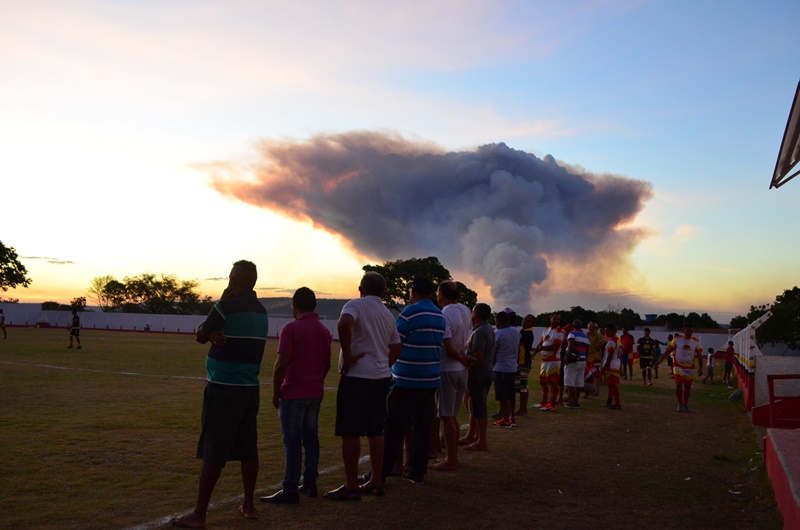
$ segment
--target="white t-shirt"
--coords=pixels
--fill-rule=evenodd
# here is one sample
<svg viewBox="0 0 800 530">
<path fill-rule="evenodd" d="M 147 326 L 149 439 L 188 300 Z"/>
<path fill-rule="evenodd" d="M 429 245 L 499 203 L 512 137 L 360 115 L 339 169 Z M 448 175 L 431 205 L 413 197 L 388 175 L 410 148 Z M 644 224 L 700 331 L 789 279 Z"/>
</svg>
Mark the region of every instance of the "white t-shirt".
<svg viewBox="0 0 800 530">
<path fill-rule="evenodd" d="M 518 363 L 519 347 L 521 338 L 521 334 L 518 328 L 511 326 L 495 329 L 495 360 L 494 371 L 507 373 L 516 372 Z"/>
<path fill-rule="evenodd" d="M 347 372 L 347 376 L 371 379 L 391 378 L 388 355 L 389 344 L 400 344 L 400 338 L 396 326 L 395 318 L 383 304 L 380 298 L 376 296 L 366 296 L 351 300 L 344 305 L 340 315 L 349 315 L 353 317 L 354 321 L 352 332 L 351 351 L 354 357 L 362 353 L 366 354 L 352 365 Z M 338 366 L 340 373 L 343 365 L 343 357 L 340 349 Z"/>
<path fill-rule="evenodd" d="M 471 311 L 464 304 L 458 303 L 454 303 L 448 305 L 443 308 L 442 312 L 445 318 L 446 326 L 450 333 L 450 337 L 453 347 L 461 353 L 465 352 L 466 346 L 471 330 Z M 441 371 L 461 371 L 466 370 L 466 366 L 446 353 L 443 348 L 441 355 Z"/>
</svg>

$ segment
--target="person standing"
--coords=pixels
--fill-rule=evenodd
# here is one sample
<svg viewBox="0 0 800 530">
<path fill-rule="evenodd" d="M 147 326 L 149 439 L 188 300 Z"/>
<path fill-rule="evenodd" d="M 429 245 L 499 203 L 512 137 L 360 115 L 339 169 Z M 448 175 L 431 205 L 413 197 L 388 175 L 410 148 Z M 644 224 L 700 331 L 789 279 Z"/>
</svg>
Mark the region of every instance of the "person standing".
<svg viewBox="0 0 800 530">
<path fill-rule="evenodd" d="M 488 321 L 491 315 L 491 307 L 484 303 L 477 303 L 471 313 L 472 331 L 467 343 L 466 354 L 469 358 L 468 369 L 469 373 L 468 386 L 470 413 L 469 426 L 467 434 L 459 440 L 459 445 L 463 445 L 465 450 L 476 451 L 488 451 L 487 433 L 488 427 L 488 393 L 493 377 L 493 361 L 495 346 L 495 336 L 491 326 Z"/>
<path fill-rule="evenodd" d="M 273 375 L 273 404 L 279 411 L 285 454 L 285 475 L 282 489 L 272 495 L 260 497 L 261 502 L 287 504 L 296 504 L 299 500 L 299 493 L 316 498 L 319 456 L 318 419 L 320 407 L 324 394 L 324 380 L 330 368 L 331 346 L 332 339 L 329 331 L 320 321 L 319 316 L 315 311 L 317 305 L 315 293 L 307 287 L 301 287 L 294 294 L 292 300 L 292 312 L 295 320 L 285 325 L 281 331 Z M 305 450 L 305 472 L 300 486 L 302 450 Z"/>
<path fill-rule="evenodd" d="M 729 341 L 728 346 L 725 352 L 724 370 L 723 379 L 723 383 L 730 386 L 730 377 L 733 366 L 733 363 L 735 354 L 734 345 L 733 341 Z"/>
<path fill-rule="evenodd" d="M 622 373 L 622 379 L 633 381 L 634 350 L 635 341 L 627 327 L 622 327 L 622 333 L 619 337 L 620 352 Z"/>
<path fill-rule="evenodd" d="M 673 375 L 676 386 L 675 390 L 678 403 L 677 412 L 689 412 L 688 404 L 691 392 L 691 388 L 695 372 L 695 361 L 699 360 L 700 367 L 697 369 L 698 375 L 702 375 L 702 349 L 699 339 L 693 336 L 693 328 L 686 327 L 683 334 L 675 337 L 662 355 L 657 364 L 661 363 L 663 359 L 674 353 L 673 366 Z"/>
<path fill-rule="evenodd" d="M 69 339 L 70 343 L 67 349 L 73 348 L 73 338 L 77 344 L 77 349 L 82 349 L 80 338 L 80 318 L 78 315 L 78 310 L 73 308 L 71 323 L 69 327 Z"/>
<path fill-rule="evenodd" d="M 620 395 L 619 387 L 620 383 L 620 371 L 622 364 L 620 351 L 619 340 L 616 334 L 617 329 L 615 324 L 607 324 L 605 327 L 607 341 L 604 355 L 603 364 L 606 382 L 608 388 L 607 407 L 611 410 L 621 410 Z"/>
<path fill-rule="evenodd" d="M 580 407 L 579 400 L 581 391 L 583 390 L 585 383 L 585 373 L 587 354 L 589 343 L 589 337 L 582 331 L 583 322 L 579 319 L 575 319 L 572 324 L 572 328 L 567 337 L 567 344 L 565 364 L 564 383 L 567 389 L 568 397 L 568 401 L 565 407 L 574 409 Z"/>
<path fill-rule="evenodd" d="M 348 301 L 342 309 L 337 325 L 341 349 L 338 367 L 341 375 L 337 393 L 335 435 L 342 437 L 342 452 L 346 481 L 342 486 L 323 495 L 327 499 L 337 501 L 359 501 L 363 492 L 383 495 L 383 481 L 382 476 L 384 445 L 384 426 L 386 414 L 386 400 L 391 383 L 390 366 L 401 353 L 400 339 L 393 315 L 383 304 L 381 298 L 385 294 L 386 284 L 384 277 L 377 272 L 371 271 L 363 275 L 358 289 L 361 297 Z M 359 490 L 358 464 L 361 448 L 360 438 L 365 436 L 368 440 L 371 470 L 365 483 Z"/>
<path fill-rule="evenodd" d="M 409 454 L 409 470 L 402 475 L 403 479 L 419 484 L 424 482 L 429 455 L 430 433 L 435 402 L 435 394 L 440 385 L 441 352 L 446 330 L 445 317 L 431 299 L 435 287 L 429 278 L 417 275 L 409 286 L 411 305 L 406 306 L 397 319 L 396 323 L 402 346 L 400 355 L 392 365 L 391 370 L 394 382 L 386 402 L 385 445 L 383 460 L 383 481 L 390 475 L 395 461 L 402 450 L 405 433 L 410 426 L 412 430 Z"/>
<path fill-rule="evenodd" d="M 650 336 L 651 330 L 645 327 L 643 336 L 637 342 L 637 350 L 639 357 L 639 362 L 642 373 L 642 380 L 644 385 L 648 386 L 652 386 L 652 368 L 654 361 L 654 356 L 658 342 Z"/>
<path fill-rule="evenodd" d="M 257 415 L 259 407 L 259 373 L 269 329 L 267 312 L 253 290 L 257 279 L 256 264 L 244 260 L 234 263 L 229 275 L 229 284 L 205 320 L 196 331 L 196 341 L 202 344 L 211 343 L 206 360 L 207 381 L 204 393 L 202 415 L 202 429 L 197 448 L 197 458 L 202 460 L 196 505 L 193 511 L 170 521 L 175 527 L 204 528 L 208 506 L 214 489 L 224 467 L 228 461 L 240 461 L 244 493 L 243 504 L 239 506 L 239 512 L 245 519 L 256 519 L 258 515 L 253 500 L 259 465 L 257 442 Z"/>
<path fill-rule="evenodd" d="M 491 425 L 496 427 L 509 428 L 516 427 L 513 404 L 514 394 L 514 387 L 521 335 L 518 329 L 513 325 L 517 315 L 509 307 L 495 314 L 496 329 L 495 334 L 495 355 L 494 374 L 495 396 L 500 405 L 500 418 Z"/>
<path fill-rule="evenodd" d="M 519 408 L 515 411 L 515 415 L 528 415 L 528 409 L 529 393 L 528 384 L 528 379 L 532 366 L 531 352 L 533 348 L 534 338 L 533 329 L 535 320 L 533 315 L 529 314 L 523 317 L 520 343 L 519 348 L 517 374 L 517 380 L 515 384 L 515 392 L 519 394 Z"/>
<path fill-rule="evenodd" d="M 563 331 L 560 325 L 561 318 L 559 313 L 553 313 L 550 319 L 550 326 L 543 331 L 538 345 L 534 351 L 534 355 L 541 352 L 542 356 L 539 379 L 542 389 L 542 401 L 540 405 L 540 411 L 548 412 L 556 410 L 556 402 L 559 396 L 561 361 L 560 353 L 562 343 L 564 339 Z"/>
<path fill-rule="evenodd" d="M 599 331 L 598 323 L 593 322 L 588 323 L 588 336 L 590 343 L 587 355 L 587 364 L 596 379 L 596 384 L 594 396 L 599 396 L 599 388 L 602 376 L 602 362 L 604 354 L 604 348 L 607 341 L 604 334 Z"/>
<path fill-rule="evenodd" d="M 0 308 L 0 329 L 2 329 L 4 339 L 7 339 L 7 334 L 5 321 L 6 319 L 3 309 Z"/>
<path fill-rule="evenodd" d="M 437 392 L 439 417 L 446 449 L 446 458 L 430 465 L 429 469 L 441 471 L 456 471 L 458 467 L 458 441 L 460 428 L 458 420 L 459 410 L 465 394 L 468 380 L 467 366 L 468 360 L 465 354 L 466 346 L 471 328 L 470 311 L 464 304 L 458 302 L 458 293 L 457 284 L 453 281 L 445 281 L 438 287 L 437 298 L 451 336 L 444 339 L 441 357 L 441 385 Z"/>
</svg>

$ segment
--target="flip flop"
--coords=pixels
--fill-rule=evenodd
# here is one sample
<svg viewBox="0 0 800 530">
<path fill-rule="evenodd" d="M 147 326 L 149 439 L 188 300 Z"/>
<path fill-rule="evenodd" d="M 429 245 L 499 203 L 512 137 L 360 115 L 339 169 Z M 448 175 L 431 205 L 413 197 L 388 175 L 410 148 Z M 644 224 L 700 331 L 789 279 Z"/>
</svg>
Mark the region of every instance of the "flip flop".
<svg viewBox="0 0 800 530">
<path fill-rule="evenodd" d="M 335 490 L 330 491 L 324 494 L 323 497 L 330 500 L 339 501 L 360 501 L 363 497 L 360 489 L 352 490 L 348 489 L 345 484 Z"/>
</svg>

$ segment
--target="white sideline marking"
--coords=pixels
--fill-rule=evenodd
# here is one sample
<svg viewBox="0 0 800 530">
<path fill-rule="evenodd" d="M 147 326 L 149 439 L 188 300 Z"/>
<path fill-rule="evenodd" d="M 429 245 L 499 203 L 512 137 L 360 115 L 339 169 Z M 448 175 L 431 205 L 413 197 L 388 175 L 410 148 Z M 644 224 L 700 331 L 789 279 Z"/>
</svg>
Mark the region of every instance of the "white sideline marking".
<svg viewBox="0 0 800 530">
<path fill-rule="evenodd" d="M 50 369 L 54 370 L 73 371 L 96 373 L 116 375 L 124 375 L 138 377 L 154 377 L 163 378 L 163 377 L 180 379 L 201 380 L 207 380 L 204 377 L 172 375 L 154 374 L 148 374 L 132 372 L 118 371 L 109 371 L 93 369 L 60 366 L 40 364 L 13 362 L 14 361 L 0 361 L 0 364 Z M 260 386 L 272 387 L 271 381 L 260 382 Z M 338 388 L 332 387 L 323 387 L 327 391 L 334 391 Z"/>
</svg>

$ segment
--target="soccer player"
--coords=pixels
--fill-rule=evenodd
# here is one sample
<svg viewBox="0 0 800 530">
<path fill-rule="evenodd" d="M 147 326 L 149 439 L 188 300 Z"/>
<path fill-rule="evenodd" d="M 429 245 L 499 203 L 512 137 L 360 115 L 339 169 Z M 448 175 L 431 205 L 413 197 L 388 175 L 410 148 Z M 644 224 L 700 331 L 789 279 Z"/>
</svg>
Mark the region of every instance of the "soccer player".
<svg viewBox="0 0 800 530">
<path fill-rule="evenodd" d="M 560 352 L 562 343 L 564 339 L 563 331 L 560 325 L 561 319 L 560 314 L 555 313 L 551 315 L 549 327 L 543 331 L 539 343 L 532 355 L 542 352 L 542 357 L 539 380 L 542 387 L 542 401 L 539 406 L 541 411 L 548 412 L 556 410 L 556 402 L 559 396 L 561 361 Z"/>
<path fill-rule="evenodd" d="M 702 367 L 702 359 L 701 355 L 703 351 L 699 339 L 693 336 L 693 328 L 686 327 L 682 336 L 676 336 L 656 364 L 659 364 L 668 356 L 674 353 L 673 366 L 673 375 L 676 385 L 676 395 L 678 402 L 677 412 L 689 412 L 688 406 L 695 369 L 695 360 L 699 358 Z M 702 368 L 698 368 L 698 373 L 702 376 Z"/>
<path fill-rule="evenodd" d="M 616 334 L 617 329 L 615 324 L 607 324 L 605 327 L 608 342 L 606 343 L 603 364 L 606 382 L 608 388 L 607 407 L 611 410 L 621 410 L 619 386 L 620 382 L 620 369 L 622 365 L 620 355 L 620 351 L 619 340 Z"/>
<path fill-rule="evenodd" d="M 645 327 L 644 332 L 644 336 L 637 341 L 637 351 L 639 355 L 639 362 L 642 373 L 642 380 L 644 385 L 652 386 L 652 369 L 654 353 L 657 346 L 657 341 L 650 336 L 651 329 Z"/>
<path fill-rule="evenodd" d="M 77 344 L 77 349 L 82 349 L 79 335 L 80 331 L 80 318 L 77 313 L 78 313 L 77 309 L 73 309 L 72 314 L 72 319 L 71 324 L 69 328 L 69 337 L 70 343 L 67 348 L 73 348 L 73 338 Z"/>
</svg>

